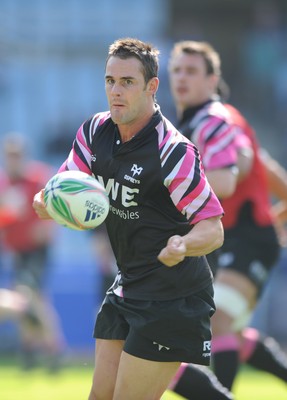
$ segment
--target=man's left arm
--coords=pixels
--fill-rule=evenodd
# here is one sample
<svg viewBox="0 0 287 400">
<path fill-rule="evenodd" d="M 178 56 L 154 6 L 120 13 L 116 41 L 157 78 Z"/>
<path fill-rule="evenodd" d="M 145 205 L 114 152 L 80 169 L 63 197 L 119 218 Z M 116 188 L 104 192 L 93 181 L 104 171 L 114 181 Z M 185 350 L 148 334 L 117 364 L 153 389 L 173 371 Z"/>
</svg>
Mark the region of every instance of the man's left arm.
<svg viewBox="0 0 287 400">
<path fill-rule="evenodd" d="M 177 235 L 170 237 L 166 247 L 162 249 L 158 257 L 159 260 L 168 267 L 172 267 L 182 261 L 187 256 L 197 257 L 208 254 L 222 246 L 224 238 L 224 233 L 220 215 L 206 219 L 202 220 L 195 224 L 191 230 L 187 235 L 181 236 Z"/>
</svg>

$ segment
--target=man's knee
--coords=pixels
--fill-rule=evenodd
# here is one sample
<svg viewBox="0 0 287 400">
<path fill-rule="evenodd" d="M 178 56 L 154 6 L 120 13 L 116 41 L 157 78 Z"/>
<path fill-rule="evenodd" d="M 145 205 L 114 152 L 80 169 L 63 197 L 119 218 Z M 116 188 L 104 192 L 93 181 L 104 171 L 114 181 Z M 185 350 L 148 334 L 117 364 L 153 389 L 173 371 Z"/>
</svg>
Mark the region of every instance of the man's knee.
<svg viewBox="0 0 287 400">
<path fill-rule="evenodd" d="M 217 310 L 212 320 L 212 326 L 214 335 L 227 333 L 227 331 L 236 332 L 241 331 L 248 323 L 250 319 L 251 313 L 250 306 L 248 301 L 238 290 L 223 283 L 215 283 L 215 293 L 214 298 Z"/>
</svg>

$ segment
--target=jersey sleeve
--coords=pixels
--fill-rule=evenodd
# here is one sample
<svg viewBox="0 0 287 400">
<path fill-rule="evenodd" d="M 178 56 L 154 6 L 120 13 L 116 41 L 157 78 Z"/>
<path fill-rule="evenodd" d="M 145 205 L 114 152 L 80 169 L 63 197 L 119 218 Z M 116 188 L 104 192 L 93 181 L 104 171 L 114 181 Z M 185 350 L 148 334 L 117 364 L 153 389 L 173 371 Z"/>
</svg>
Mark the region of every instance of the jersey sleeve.
<svg viewBox="0 0 287 400">
<path fill-rule="evenodd" d="M 216 116 L 210 116 L 203 124 L 199 125 L 197 135 L 196 134 L 197 139 L 196 143 L 199 149 L 205 170 L 211 170 L 231 167 L 237 164 L 237 148 L 236 138 L 242 135 L 241 128 L 231 123 Z"/>
<path fill-rule="evenodd" d="M 235 144 L 237 151 L 239 151 L 248 148 L 252 149 L 252 142 L 245 132 L 241 131 L 239 131 L 238 134 L 235 139 Z"/>
<path fill-rule="evenodd" d="M 62 172 L 66 170 L 78 170 L 82 171 L 91 175 L 91 149 L 90 145 L 89 136 L 87 133 L 89 129 L 89 122 L 84 122 L 80 127 L 77 132 L 76 137 L 73 143 L 73 146 L 70 152 L 68 157 L 60 167 L 58 172 Z"/>
<path fill-rule="evenodd" d="M 190 224 L 194 224 L 204 219 L 223 215 L 223 210 L 219 201 L 212 189 L 205 175 L 199 153 L 197 147 L 187 140 L 176 141 L 171 132 L 169 132 L 164 143 L 160 148 L 162 170 L 164 177 L 164 185 L 168 188 L 171 199 L 178 210 L 186 217 Z"/>
<path fill-rule="evenodd" d="M 78 130 L 71 150 L 68 157 L 61 166 L 57 172 L 62 172 L 66 170 L 79 170 L 88 174 L 92 175 L 91 167 L 92 153 L 91 147 L 94 134 L 95 134 L 97 127 L 101 125 L 105 121 L 109 115 L 108 113 L 98 113 L 88 120 L 83 123 Z"/>
</svg>

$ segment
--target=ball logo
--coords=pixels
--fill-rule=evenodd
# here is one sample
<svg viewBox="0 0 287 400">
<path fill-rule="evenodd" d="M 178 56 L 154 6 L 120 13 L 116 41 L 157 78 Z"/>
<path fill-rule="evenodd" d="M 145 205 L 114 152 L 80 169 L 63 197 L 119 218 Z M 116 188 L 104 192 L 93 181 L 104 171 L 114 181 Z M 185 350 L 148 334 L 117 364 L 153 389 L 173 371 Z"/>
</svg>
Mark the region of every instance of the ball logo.
<svg viewBox="0 0 287 400">
<path fill-rule="evenodd" d="M 88 200 L 85 203 L 85 207 L 87 207 L 86 215 L 84 221 L 86 222 L 97 219 L 98 218 L 102 216 L 105 212 L 105 208 L 95 203 Z"/>
</svg>

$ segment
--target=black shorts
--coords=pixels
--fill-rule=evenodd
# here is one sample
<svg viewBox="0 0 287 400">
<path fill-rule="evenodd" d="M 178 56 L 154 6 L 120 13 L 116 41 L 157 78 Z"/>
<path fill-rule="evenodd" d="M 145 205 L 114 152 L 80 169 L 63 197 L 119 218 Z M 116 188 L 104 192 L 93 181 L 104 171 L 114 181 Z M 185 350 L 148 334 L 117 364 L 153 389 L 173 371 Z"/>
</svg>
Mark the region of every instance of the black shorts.
<svg viewBox="0 0 287 400">
<path fill-rule="evenodd" d="M 274 266 L 278 260 L 280 252 L 280 248 L 275 230 L 272 226 L 262 227 L 247 224 L 236 228 L 225 231 L 225 240 L 223 245 L 220 250 L 218 258 L 218 268 L 222 268 L 235 270 L 246 276 L 250 279 L 260 292 L 264 285 L 269 275 L 270 271 Z"/>
<path fill-rule="evenodd" d="M 107 294 L 97 317 L 94 332 L 94 337 L 104 339 L 125 340 L 124 351 L 137 357 L 154 361 L 169 362 L 175 361 L 192 363 L 204 365 L 210 365 L 210 343 L 211 339 L 210 318 L 215 310 L 213 298 L 213 288 L 211 284 L 208 288 L 187 297 L 170 301 L 146 301 L 122 298 L 113 294 Z"/>
</svg>

